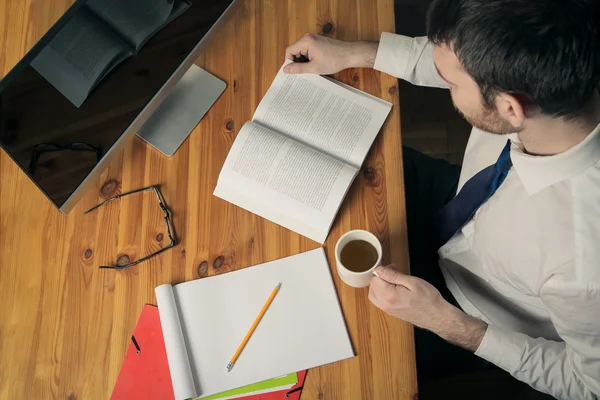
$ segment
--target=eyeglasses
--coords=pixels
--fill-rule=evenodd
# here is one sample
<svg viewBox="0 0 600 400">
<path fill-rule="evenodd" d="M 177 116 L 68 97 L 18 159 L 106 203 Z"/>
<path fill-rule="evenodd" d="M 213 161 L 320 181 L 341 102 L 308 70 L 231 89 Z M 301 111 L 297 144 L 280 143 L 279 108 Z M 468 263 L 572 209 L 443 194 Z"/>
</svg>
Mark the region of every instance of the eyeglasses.
<svg viewBox="0 0 600 400">
<path fill-rule="evenodd" d="M 90 152 L 94 152 L 96 155 L 96 162 L 99 162 L 102 157 L 102 150 L 99 148 L 90 144 L 82 142 L 75 142 L 65 145 L 61 145 L 54 143 L 41 143 L 34 146 L 33 148 L 28 170 L 33 175 L 34 175 L 37 164 L 41 155 L 45 153 L 65 151 Z"/>
<path fill-rule="evenodd" d="M 135 190 L 118 195 L 108 199 L 88 210 L 83 214 L 85 215 L 108 203 L 126 196 L 129 195 L 141 192 L 149 191 L 153 191 L 158 199 L 159 205 L 164 214 L 164 218 L 166 225 L 166 230 L 170 243 L 166 246 L 160 249 L 154 253 L 127 264 L 114 266 L 100 266 L 100 268 L 106 268 L 115 269 L 119 271 L 138 264 L 151 258 L 175 246 L 176 244 L 176 237 L 170 214 L 163 197 L 157 186 L 151 186 L 149 187 Z"/>
</svg>

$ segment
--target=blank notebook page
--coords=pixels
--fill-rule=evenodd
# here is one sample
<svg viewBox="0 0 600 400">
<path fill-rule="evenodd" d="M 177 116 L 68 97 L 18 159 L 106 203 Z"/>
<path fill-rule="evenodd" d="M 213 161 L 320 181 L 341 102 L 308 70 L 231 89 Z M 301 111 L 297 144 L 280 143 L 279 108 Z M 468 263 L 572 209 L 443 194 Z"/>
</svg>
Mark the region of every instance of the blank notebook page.
<svg viewBox="0 0 600 400">
<path fill-rule="evenodd" d="M 320 248 L 294 256 L 225 274 L 184 283 L 175 286 L 163 285 L 156 289 L 160 315 L 168 314 L 166 321 L 177 315 L 181 326 L 181 334 L 171 334 L 162 324 L 172 375 L 174 363 L 180 363 L 178 369 L 185 370 L 187 360 L 179 360 L 182 346 L 187 350 L 191 374 L 179 373 L 183 378 L 172 376 L 176 395 L 193 397 L 187 392 L 194 388 L 198 397 L 205 396 L 271 378 L 348 358 L 354 356 L 324 250 Z M 280 281 L 282 286 L 231 371 L 226 372 L 226 366 L 268 298 L 271 292 Z M 182 382 L 186 375 L 193 377 L 193 382 Z"/>
</svg>

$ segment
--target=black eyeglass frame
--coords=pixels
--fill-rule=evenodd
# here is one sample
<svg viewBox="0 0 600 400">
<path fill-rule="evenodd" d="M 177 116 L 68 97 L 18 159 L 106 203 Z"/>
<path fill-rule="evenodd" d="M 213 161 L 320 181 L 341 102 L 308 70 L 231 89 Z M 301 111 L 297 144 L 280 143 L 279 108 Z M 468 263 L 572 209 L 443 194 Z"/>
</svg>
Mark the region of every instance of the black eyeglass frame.
<svg viewBox="0 0 600 400">
<path fill-rule="evenodd" d="M 177 243 L 175 231 L 172 222 L 170 214 L 163 196 L 157 185 L 144 188 L 138 189 L 129 192 L 123 193 L 108 199 L 86 211 L 82 215 L 86 215 L 104 205 L 128 195 L 146 191 L 153 191 L 158 199 L 159 205 L 165 216 L 166 229 L 167 235 L 170 241 L 168 245 L 149 255 L 141 258 L 137 260 L 121 266 L 101 266 L 98 268 L 109 269 L 113 269 L 120 271 L 133 266 L 154 257 L 167 250 L 174 247 Z"/>
</svg>

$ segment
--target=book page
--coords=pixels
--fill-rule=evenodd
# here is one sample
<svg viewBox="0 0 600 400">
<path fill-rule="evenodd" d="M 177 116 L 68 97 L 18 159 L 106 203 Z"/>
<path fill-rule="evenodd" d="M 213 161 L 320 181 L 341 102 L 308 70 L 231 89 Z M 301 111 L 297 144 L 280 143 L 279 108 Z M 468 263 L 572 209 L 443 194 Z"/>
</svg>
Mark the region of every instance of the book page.
<svg viewBox="0 0 600 400">
<path fill-rule="evenodd" d="M 321 76 L 312 74 L 286 75 L 281 68 L 270 88 L 264 97 L 254 115 L 253 121 L 332 155 L 359 168 L 391 109 L 391 104 L 356 89 L 350 90 Z"/>
<path fill-rule="evenodd" d="M 357 169 L 339 160 L 249 121 L 241 129 L 230 151 L 220 174 L 214 194 L 219 197 L 294 231 L 321 243 L 325 241 L 338 209 L 352 181 L 357 173 Z"/>
<path fill-rule="evenodd" d="M 171 376 L 177 376 L 177 371 L 187 371 L 186 364 L 191 366 L 196 396 L 203 397 L 289 373 L 319 366 L 355 356 L 353 351 L 324 250 L 318 249 L 247 268 L 244 264 L 236 267 L 236 271 L 183 283 L 174 286 L 164 285 L 157 287 L 155 291 L 162 326 L 180 328 L 165 330 L 164 337 L 170 369 L 172 360 L 181 362 L 183 366 L 171 368 Z M 281 282 L 281 287 L 230 372 L 225 367 L 251 326 L 274 287 Z M 191 394 L 192 385 L 174 378 L 175 399 L 180 400 Z M 167 312 L 178 316 L 179 321 L 163 322 L 163 316 L 168 316 Z M 188 360 L 181 360 L 177 349 L 186 347 Z M 178 307 L 175 311 L 171 310 L 173 303 Z"/>
<path fill-rule="evenodd" d="M 190 5 L 188 1 L 146 0 L 133 0 L 129 1 L 117 0 L 89 0 L 87 6 L 128 42 L 134 52 L 138 52 L 146 41 L 170 21 L 185 11 Z"/>
<path fill-rule="evenodd" d="M 101 23 L 93 14 L 82 8 L 73 16 L 31 63 L 32 67 L 76 106 L 80 107 L 87 97 L 90 91 L 106 72 L 131 54 L 122 41 Z"/>
</svg>

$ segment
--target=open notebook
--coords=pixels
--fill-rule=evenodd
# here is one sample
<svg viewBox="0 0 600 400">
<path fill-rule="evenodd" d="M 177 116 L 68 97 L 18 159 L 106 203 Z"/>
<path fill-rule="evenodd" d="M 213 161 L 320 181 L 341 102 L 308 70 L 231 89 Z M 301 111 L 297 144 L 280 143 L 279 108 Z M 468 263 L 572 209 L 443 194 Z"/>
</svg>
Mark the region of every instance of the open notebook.
<svg viewBox="0 0 600 400">
<path fill-rule="evenodd" d="M 351 357 L 354 355 L 335 290 L 324 250 L 319 249 L 229 273 L 175 285 L 161 285 L 155 289 L 171 377 L 176 400 L 206 396 Z M 270 292 L 281 281 L 282 286 L 230 373 L 226 369 L 227 364 L 258 314 Z"/>
<path fill-rule="evenodd" d="M 221 171 L 214 194 L 219 197 L 320 243 L 324 243 L 342 201 L 391 109 L 390 103 L 333 80 L 313 74 L 287 75 L 281 69 L 256 111 L 252 120 L 246 123 L 239 132 Z"/>
</svg>

